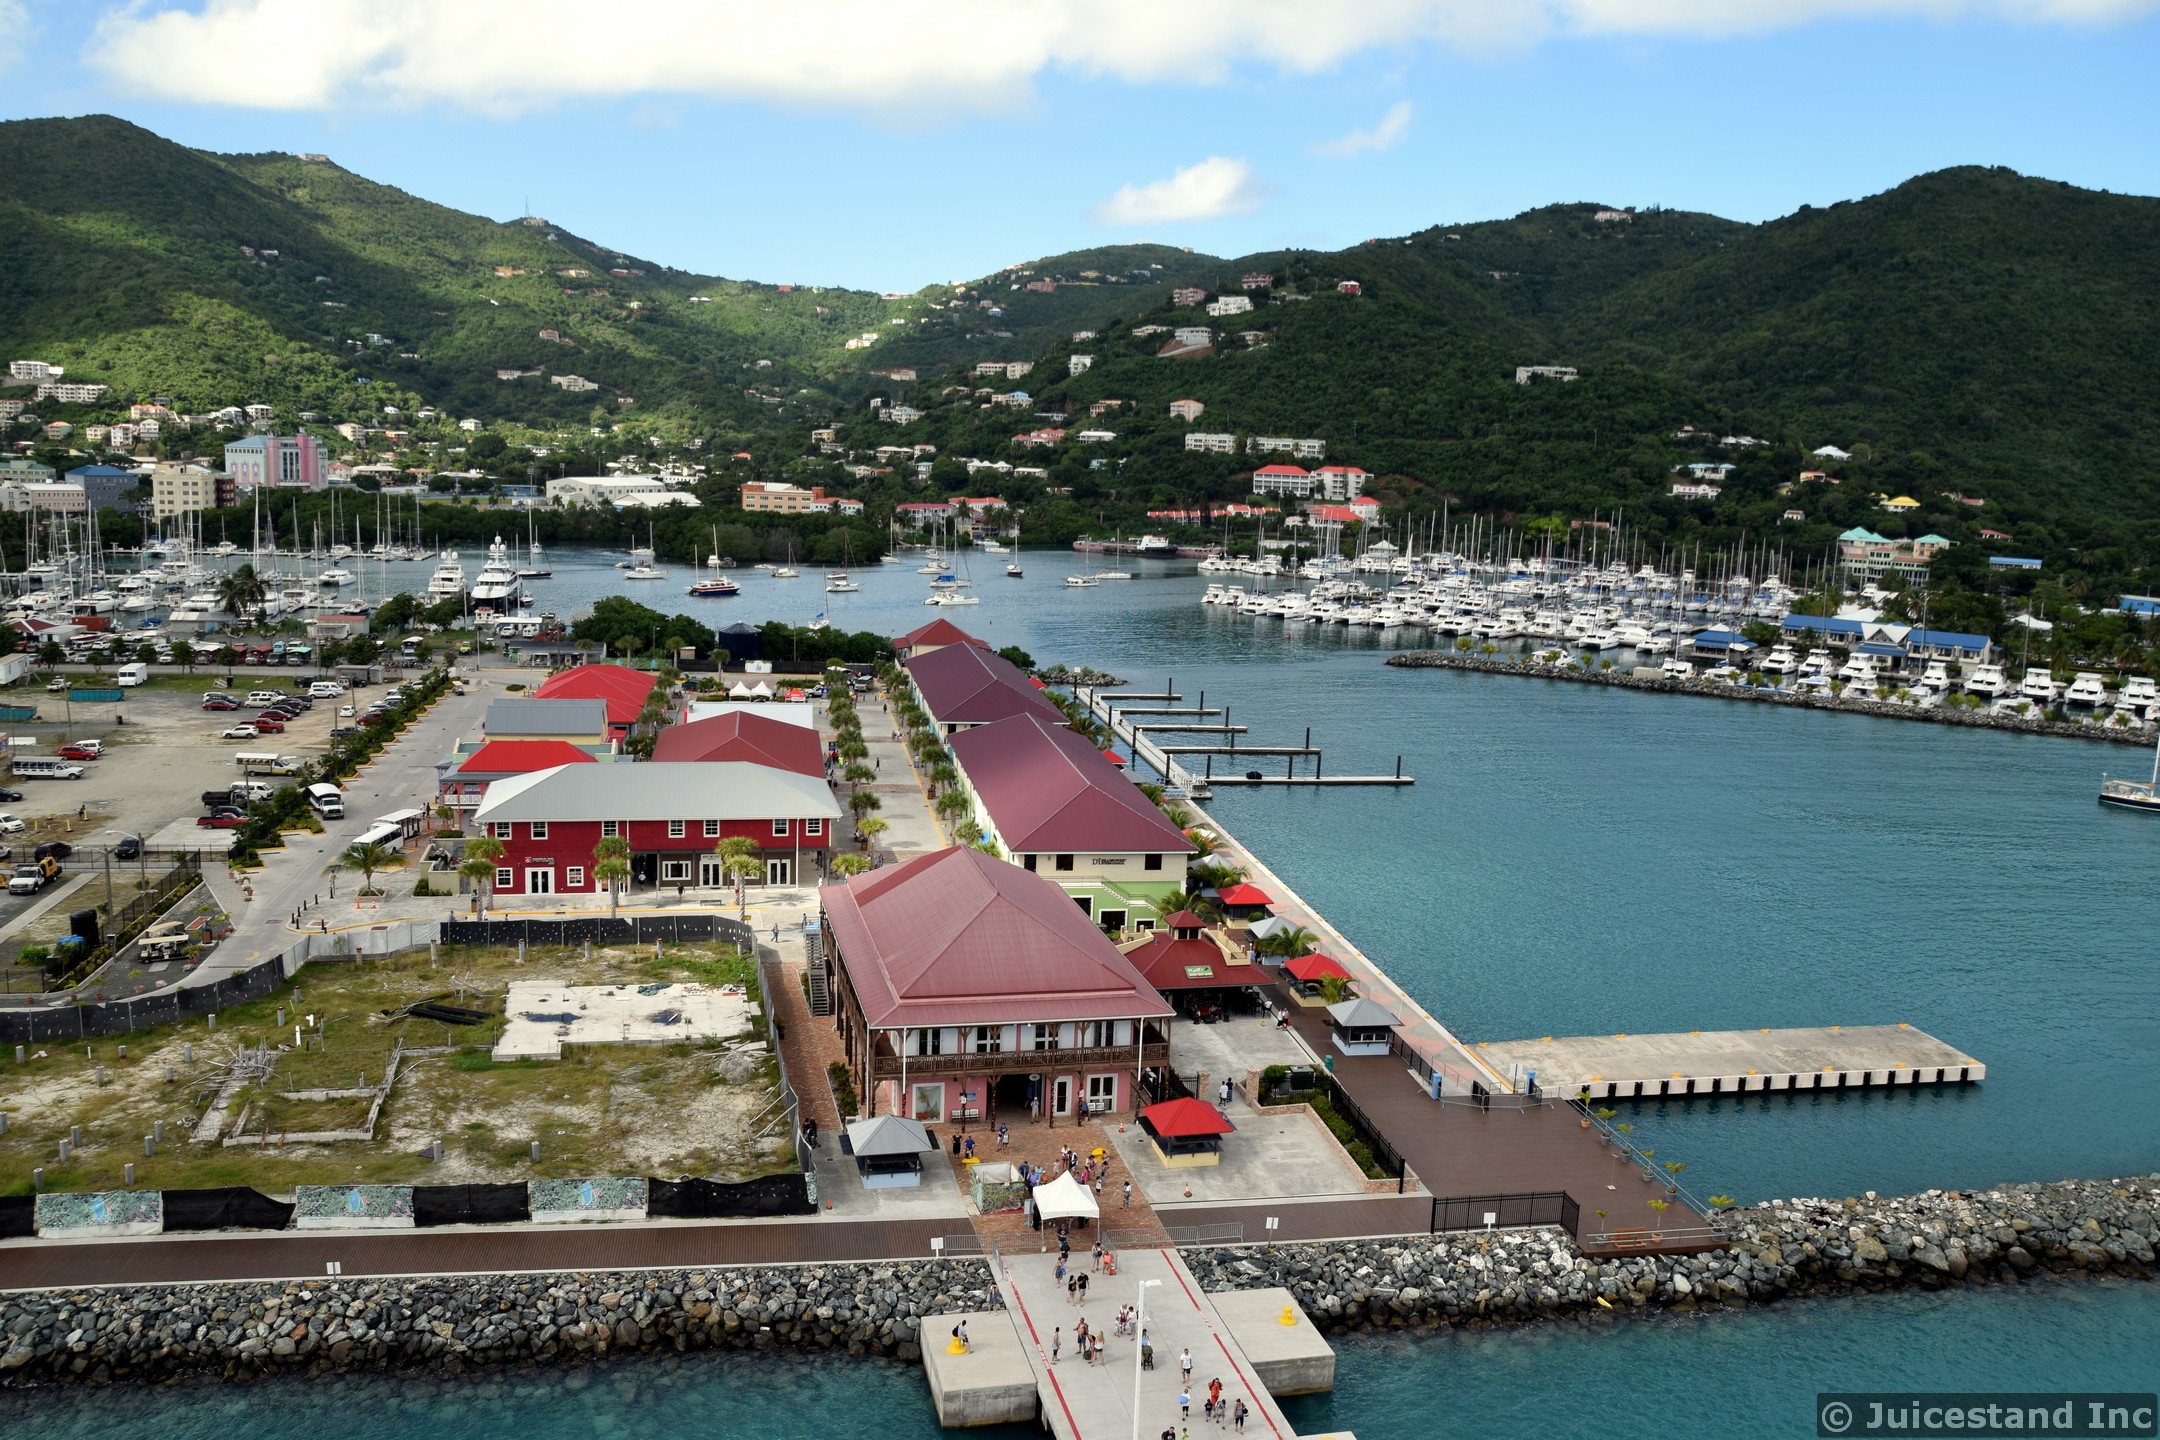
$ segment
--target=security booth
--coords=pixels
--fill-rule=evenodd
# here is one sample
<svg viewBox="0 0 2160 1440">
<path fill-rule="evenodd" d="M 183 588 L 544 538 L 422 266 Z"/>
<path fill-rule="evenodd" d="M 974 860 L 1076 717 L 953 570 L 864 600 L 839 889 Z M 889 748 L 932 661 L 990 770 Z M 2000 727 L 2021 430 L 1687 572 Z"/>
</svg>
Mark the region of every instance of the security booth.
<svg viewBox="0 0 2160 1440">
<path fill-rule="evenodd" d="M 1218 1108 L 1206 1102 L 1189 1097 L 1167 1101 L 1142 1110 L 1139 1121 L 1161 1163 L 1170 1167 L 1214 1166 L 1221 1162 L 1221 1137 L 1234 1132 L 1234 1127 Z"/>
<path fill-rule="evenodd" d="M 937 1148 L 922 1122 L 891 1114 L 848 1122 L 841 1137 L 841 1152 L 854 1158 L 865 1189 L 918 1187 L 921 1182 L 922 1157 Z"/>
<path fill-rule="evenodd" d="M 1328 1007 L 1331 1043 L 1345 1056 L 1385 1056 L 1391 1052 L 1393 1030 L 1399 1023 L 1397 1017 L 1380 1005 L 1368 999 L 1353 997 Z"/>
</svg>

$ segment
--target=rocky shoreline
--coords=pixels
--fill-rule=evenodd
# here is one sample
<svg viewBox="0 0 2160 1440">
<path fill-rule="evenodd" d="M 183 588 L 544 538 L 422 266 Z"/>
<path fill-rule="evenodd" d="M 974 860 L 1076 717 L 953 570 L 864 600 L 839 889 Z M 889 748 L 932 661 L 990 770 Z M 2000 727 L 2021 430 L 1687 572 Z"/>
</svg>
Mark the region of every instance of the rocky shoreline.
<svg viewBox="0 0 2160 1440">
<path fill-rule="evenodd" d="M 2153 742 L 2152 732 L 2139 725 L 2075 724 L 1934 707 L 1924 709 L 1854 696 L 1837 697 L 1731 686 L 1710 681 L 1638 677 L 1619 668 L 1609 671 L 1437 651 L 1418 651 L 1394 654 L 1383 663 L 1396 668 L 1441 668 L 1762 704 L 2018 734 L 2147 747 Z"/>
<path fill-rule="evenodd" d="M 1277 1286 L 1288 1288 L 1319 1327 L 1334 1333 L 1410 1327 L 1546 1320 L 1609 1310 L 1737 1305 L 1815 1294 L 2013 1282 L 2044 1272 L 2154 1278 L 2160 1224 L 2160 1173 L 2136 1179 L 2007 1186 L 1983 1191 L 1932 1191 L 1913 1197 L 1777 1201 L 1726 1213 L 1734 1243 L 1722 1251 L 1592 1260 L 1555 1229 L 1379 1240 L 1212 1248 L 1185 1254 L 1190 1268 L 1208 1291 Z"/>
<path fill-rule="evenodd" d="M 922 1316 L 987 1307 L 992 1286 L 982 1261 L 932 1260 L 550 1275 L 461 1275 L 411 1279 L 342 1278 L 13 1293 L 0 1298 L 0 1386 L 212 1378 L 243 1380 L 275 1373 L 378 1371 L 447 1375 L 524 1364 L 569 1365 L 626 1353 L 737 1349 L 918 1358 Z"/>
</svg>

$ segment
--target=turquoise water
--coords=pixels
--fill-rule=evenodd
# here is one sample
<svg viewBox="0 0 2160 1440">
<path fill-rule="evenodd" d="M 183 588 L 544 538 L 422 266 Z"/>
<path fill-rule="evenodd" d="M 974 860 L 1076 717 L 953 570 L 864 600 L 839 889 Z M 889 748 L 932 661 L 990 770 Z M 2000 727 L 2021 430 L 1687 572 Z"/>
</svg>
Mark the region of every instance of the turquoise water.
<svg viewBox="0 0 2160 1440">
<path fill-rule="evenodd" d="M 926 580 L 897 565 L 861 572 L 862 594 L 827 598 L 816 580 L 748 580 L 739 599 L 690 602 L 674 583 L 642 587 L 643 603 L 727 621 L 809 620 L 832 601 L 835 625 L 894 634 L 942 614 L 998 645 L 1020 643 L 1041 663 L 1092 663 L 1155 690 L 1171 674 L 1191 704 L 1203 688 L 1262 744 L 1313 730 L 1332 773 L 1387 771 L 1401 753 L 1411 789 L 1225 792 L 1212 810 L 1440 1018 L 1472 1041 L 1556 1034 L 1905 1021 L 1966 1049 L 1991 1069 L 1979 1088 L 1806 1100 L 1700 1101 L 1639 1108 L 1638 1139 L 1688 1164 L 1691 1189 L 1752 1199 L 2160 1171 L 2160 1130 L 2145 1107 L 2160 1085 L 2160 824 L 2094 804 L 2100 772 L 2141 769 L 2137 751 L 1496 677 L 1388 670 L 1376 631 L 1291 631 L 1197 606 L 1198 578 L 1149 565 L 1135 581 L 1067 591 L 1071 558 L 1031 551 L 1022 583 L 982 565 L 982 606 L 940 611 L 920 605 Z M 1336 1397 L 1296 1403 L 1300 1426 L 1348 1425 L 1366 1439 L 1418 1433 L 1743 1437 L 1810 1434 L 1817 1388 L 2155 1388 L 2160 1298 L 2149 1285 L 2050 1283 L 2015 1289 L 1802 1302 L 1747 1312 L 1347 1343 Z M 607 1434 L 692 1424 L 742 1435 L 931 1435 L 927 1393 L 912 1367 L 732 1361 L 623 1362 L 574 1391 L 558 1376 L 431 1384 L 367 1380 L 35 1397 L 42 1433 L 70 1438 L 126 1420 L 161 1436 L 244 1440 L 314 1430 L 326 1437 Z M 565 614 L 621 587 L 604 561 L 558 554 L 541 605 Z"/>
</svg>

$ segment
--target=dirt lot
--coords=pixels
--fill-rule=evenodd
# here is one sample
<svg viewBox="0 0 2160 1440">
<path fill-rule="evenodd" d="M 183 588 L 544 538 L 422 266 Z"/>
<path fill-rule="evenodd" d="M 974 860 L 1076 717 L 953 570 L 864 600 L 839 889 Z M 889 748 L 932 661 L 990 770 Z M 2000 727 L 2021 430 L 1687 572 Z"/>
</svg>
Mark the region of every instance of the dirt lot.
<svg viewBox="0 0 2160 1440">
<path fill-rule="evenodd" d="M 214 1034 L 203 1020 L 78 1047 L 47 1046 L 18 1067 L 0 1054 L 0 1106 L 11 1122 L 0 1142 L 0 1193 L 28 1193 L 32 1166 L 43 1166 L 48 1189 L 88 1190 L 120 1185 L 123 1162 L 137 1163 L 137 1185 L 177 1188 L 241 1184 L 280 1194 L 295 1185 L 349 1181 L 442 1183 L 604 1175 L 701 1175 L 740 1180 L 792 1164 L 784 1125 L 769 1126 L 778 1075 L 762 1044 L 583 1047 L 559 1061 L 493 1062 L 487 1054 L 502 1029 L 499 1004 L 508 981 L 741 983 L 755 979 L 752 964 L 714 947 L 683 946 L 659 960 L 646 950 L 531 951 L 522 964 L 512 949 L 445 950 L 434 968 L 424 952 L 383 961 L 307 968 L 286 993 L 220 1014 Z M 371 1140 L 312 1145 L 194 1144 L 188 1137 L 215 1099 L 218 1063 L 238 1045 L 269 1045 L 277 1063 L 268 1080 L 230 1097 L 222 1123 L 246 1122 L 249 1134 L 340 1128 L 359 1123 L 367 1107 L 349 1098 L 299 1099 L 290 1090 L 357 1088 L 379 1082 L 400 1038 L 409 1052 Z M 498 1013 L 488 1023 L 460 1028 L 420 1020 L 384 1021 L 379 1012 L 428 998 Z M 312 1014 L 323 1021 L 323 1045 L 296 1048 L 293 1026 Z M 58 1162 L 58 1145 L 73 1124 L 83 1127 L 83 1144 L 67 1165 Z M 142 1138 L 163 1120 L 167 1139 L 154 1159 L 144 1158 Z M 430 1163 L 421 1152 L 439 1139 L 444 1159 Z M 542 1158 L 532 1163 L 528 1145 L 538 1139 Z"/>
</svg>

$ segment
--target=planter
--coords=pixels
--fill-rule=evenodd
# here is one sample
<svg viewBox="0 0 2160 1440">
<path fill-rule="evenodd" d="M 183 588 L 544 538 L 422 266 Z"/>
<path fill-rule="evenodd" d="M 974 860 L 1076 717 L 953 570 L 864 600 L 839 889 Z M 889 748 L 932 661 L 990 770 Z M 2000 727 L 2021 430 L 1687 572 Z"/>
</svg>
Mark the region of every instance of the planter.
<svg viewBox="0 0 2160 1440">
<path fill-rule="evenodd" d="M 1646 1172 L 1641 1175 L 1642 1182 L 1647 1184 L 1654 1183 L 1656 1177 Z"/>
</svg>

